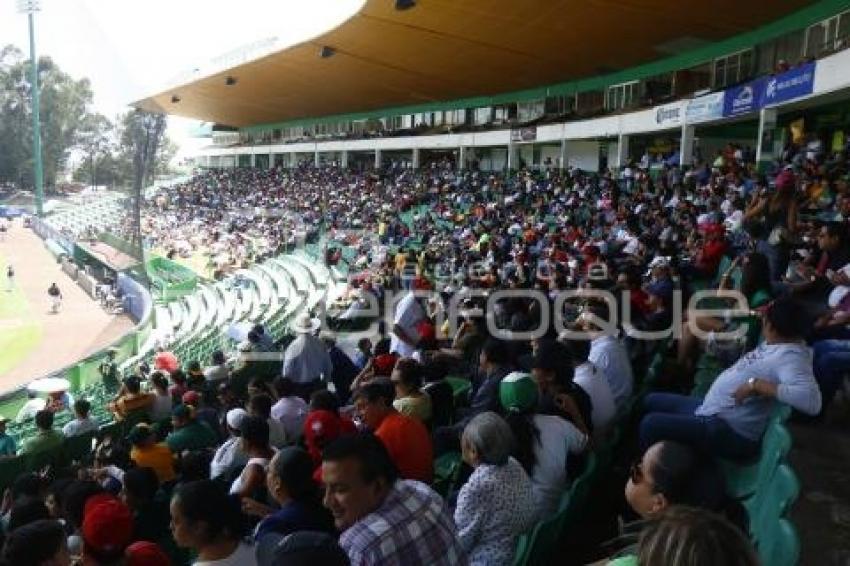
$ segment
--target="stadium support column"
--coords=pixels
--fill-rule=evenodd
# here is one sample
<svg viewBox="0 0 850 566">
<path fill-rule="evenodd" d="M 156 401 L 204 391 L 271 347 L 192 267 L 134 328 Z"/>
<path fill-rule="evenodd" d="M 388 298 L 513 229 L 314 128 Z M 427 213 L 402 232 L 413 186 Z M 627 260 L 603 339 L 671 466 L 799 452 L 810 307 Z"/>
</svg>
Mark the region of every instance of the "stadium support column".
<svg viewBox="0 0 850 566">
<path fill-rule="evenodd" d="M 694 143 L 695 133 L 695 127 L 691 125 L 683 124 L 681 131 L 679 165 L 683 168 L 693 166 Z"/>
<path fill-rule="evenodd" d="M 615 157 L 612 164 L 610 164 L 614 169 L 618 170 L 624 167 L 628 161 L 629 151 L 629 135 L 620 134 L 618 139 L 617 150 Z"/>
<path fill-rule="evenodd" d="M 381 167 L 382 159 L 381 150 L 376 148 L 375 153 L 375 158 L 374 165 L 375 169 L 380 169 Z"/>
<path fill-rule="evenodd" d="M 343 169 L 348 167 L 349 158 L 349 154 L 348 150 L 343 150 L 340 154 L 340 165 Z"/>
<path fill-rule="evenodd" d="M 273 153 L 269 153 L 268 158 L 268 168 L 270 169 L 274 169 L 275 165 L 275 160 L 274 155 Z"/>
<path fill-rule="evenodd" d="M 759 122 L 758 137 L 756 141 L 756 159 L 758 170 L 763 171 L 766 167 L 774 158 L 774 145 L 776 129 L 777 115 L 777 109 L 773 107 L 761 109 Z"/>
<path fill-rule="evenodd" d="M 458 155 L 458 161 L 457 166 L 458 170 L 466 170 L 466 148 L 460 145 Z"/>
<path fill-rule="evenodd" d="M 412 169 L 420 169 L 420 157 L 421 157 L 419 148 L 412 148 Z"/>
<path fill-rule="evenodd" d="M 567 155 L 567 141 L 564 139 L 561 140 L 560 148 L 558 168 L 562 171 L 566 169 Z"/>
<path fill-rule="evenodd" d="M 250 164 L 251 168 L 255 168 L 256 166 L 256 154 L 252 153 L 251 152 L 250 159 Z"/>
<path fill-rule="evenodd" d="M 513 144 L 509 144 L 507 151 L 507 169 L 509 173 L 513 170 L 518 168 L 519 164 L 519 148 Z"/>
<path fill-rule="evenodd" d="M 318 149 L 316 149 L 314 153 L 314 165 L 316 168 L 320 167 L 320 154 Z"/>
</svg>

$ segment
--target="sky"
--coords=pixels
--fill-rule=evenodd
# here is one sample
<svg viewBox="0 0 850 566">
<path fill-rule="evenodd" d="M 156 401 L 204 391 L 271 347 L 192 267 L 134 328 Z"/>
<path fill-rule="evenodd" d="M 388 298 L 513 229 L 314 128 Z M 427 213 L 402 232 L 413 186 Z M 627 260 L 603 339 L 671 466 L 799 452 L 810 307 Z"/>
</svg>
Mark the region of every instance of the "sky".
<svg viewBox="0 0 850 566">
<path fill-rule="evenodd" d="M 273 37 L 278 38 L 278 45 L 288 45 L 308 39 L 340 24 L 361 7 L 365 0 L 41 0 L 41 10 L 36 16 L 36 39 L 38 56 L 49 55 L 74 78 L 89 77 L 94 94 L 94 109 L 111 118 L 126 110 L 129 103 L 161 90 L 163 86 L 182 74 L 195 68 L 207 68 L 213 59 L 242 46 Z M 12 43 L 29 55 L 27 16 L 17 13 L 17 0 L 0 0 L 0 47 Z M 181 154 L 191 153 L 198 141 L 189 138 L 188 132 L 198 122 L 172 117 L 169 122 L 169 136 L 181 146 Z"/>
</svg>

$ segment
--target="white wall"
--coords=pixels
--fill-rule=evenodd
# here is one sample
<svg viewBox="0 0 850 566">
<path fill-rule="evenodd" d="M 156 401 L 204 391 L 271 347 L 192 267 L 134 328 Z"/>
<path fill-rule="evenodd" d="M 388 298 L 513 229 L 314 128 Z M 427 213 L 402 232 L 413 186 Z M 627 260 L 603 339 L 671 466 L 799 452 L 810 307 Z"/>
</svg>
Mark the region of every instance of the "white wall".
<svg viewBox="0 0 850 566">
<path fill-rule="evenodd" d="M 599 168 L 599 155 L 600 141 L 567 140 L 566 145 L 566 165 L 588 171 L 596 172 Z"/>
</svg>

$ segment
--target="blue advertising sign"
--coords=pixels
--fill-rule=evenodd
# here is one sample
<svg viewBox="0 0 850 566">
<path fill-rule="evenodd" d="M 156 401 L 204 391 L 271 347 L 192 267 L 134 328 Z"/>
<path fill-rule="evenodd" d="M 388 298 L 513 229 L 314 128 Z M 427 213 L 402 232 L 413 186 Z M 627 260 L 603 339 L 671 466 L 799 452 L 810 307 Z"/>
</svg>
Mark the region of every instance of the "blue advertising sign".
<svg viewBox="0 0 850 566">
<path fill-rule="evenodd" d="M 766 81 L 766 78 L 759 78 L 743 85 L 726 89 L 723 110 L 723 116 L 735 116 L 756 111 L 761 107 L 762 98 Z"/>
<path fill-rule="evenodd" d="M 761 106 L 776 104 L 813 93 L 816 62 L 811 62 L 799 66 L 785 72 L 766 79 L 766 84 L 762 96 Z"/>
<path fill-rule="evenodd" d="M 692 100 L 688 103 L 686 110 L 686 118 L 688 123 L 691 124 L 716 119 L 723 116 L 724 102 L 725 97 L 723 92 L 718 92 L 698 97 Z"/>
</svg>

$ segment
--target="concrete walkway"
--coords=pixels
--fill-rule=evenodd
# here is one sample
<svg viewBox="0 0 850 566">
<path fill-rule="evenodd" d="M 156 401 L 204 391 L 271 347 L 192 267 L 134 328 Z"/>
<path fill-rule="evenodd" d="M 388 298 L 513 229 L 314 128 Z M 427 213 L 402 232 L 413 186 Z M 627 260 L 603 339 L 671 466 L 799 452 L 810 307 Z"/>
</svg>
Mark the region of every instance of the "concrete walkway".
<svg viewBox="0 0 850 566">
<path fill-rule="evenodd" d="M 15 267 L 16 285 L 29 303 L 29 321 L 41 325 L 42 337 L 40 344 L 26 357 L 8 372 L 0 377 L 0 392 L 4 392 L 80 360 L 106 346 L 133 328 L 133 321 L 125 315 L 116 316 L 108 314 L 60 269 L 59 265 L 34 232 L 24 227 L 18 218 L 13 224 L 4 241 L 0 242 L 0 249 L 8 262 Z M 58 314 L 51 314 L 47 289 L 53 281 L 57 283 L 64 297 L 62 308 Z M 4 272 L 0 299 L 5 292 L 5 276 Z"/>
</svg>

